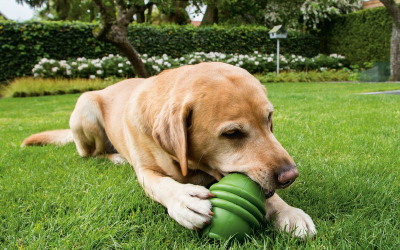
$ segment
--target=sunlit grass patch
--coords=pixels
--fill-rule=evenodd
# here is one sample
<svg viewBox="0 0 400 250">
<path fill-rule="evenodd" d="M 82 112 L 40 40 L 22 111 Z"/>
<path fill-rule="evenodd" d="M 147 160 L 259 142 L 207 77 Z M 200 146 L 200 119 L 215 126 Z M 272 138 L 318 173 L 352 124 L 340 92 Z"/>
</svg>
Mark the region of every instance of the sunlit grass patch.
<svg viewBox="0 0 400 250">
<path fill-rule="evenodd" d="M 100 79 L 62 79 L 64 78 L 49 79 L 26 77 L 18 78 L 13 80 L 9 85 L 1 87 L 0 92 L 0 96 L 7 97 L 29 97 L 33 96 L 56 95 L 64 94 L 79 93 L 92 90 L 97 90 L 102 89 L 110 85 L 114 84 L 117 80 L 113 79 L 108 80 Z"/>
</svg>

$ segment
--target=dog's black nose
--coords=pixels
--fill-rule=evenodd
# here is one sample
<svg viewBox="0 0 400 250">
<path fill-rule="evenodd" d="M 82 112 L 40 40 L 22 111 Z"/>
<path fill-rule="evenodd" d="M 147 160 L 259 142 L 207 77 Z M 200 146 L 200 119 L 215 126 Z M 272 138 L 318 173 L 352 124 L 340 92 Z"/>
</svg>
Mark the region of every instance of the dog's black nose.
<svg viewBox="0 0 400 250">
<path fill-rule="evenodd" d="M 283 169 L 278 173 L 277 178 L 279 185 L 283 188 L 287 187 L 295 181 L 299 174 L 298 170 L 294 164 L 293 166 L 281 168 Z"/>
</svg>

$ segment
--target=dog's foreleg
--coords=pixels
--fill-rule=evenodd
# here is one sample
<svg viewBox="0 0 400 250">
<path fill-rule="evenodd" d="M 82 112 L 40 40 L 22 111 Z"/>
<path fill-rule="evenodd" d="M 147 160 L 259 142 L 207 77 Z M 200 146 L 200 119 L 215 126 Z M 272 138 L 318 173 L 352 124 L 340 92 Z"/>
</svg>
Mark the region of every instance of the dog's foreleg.
<svg viewBox="0 0 400 250">
<path fill-rule="evenodd" d="M 293 236 L 299 237 L 304 239 L 309 237 L 312 238 L 316 233 L 315 226 L 310 216 L 300 209 L 290 206 L 284 201 L 275 193 L 271 198 L 267 199 L 265 203 L 267 212 L 266 219 L 271 221 L 277 231 L 285 231 Z"/>
<path fill-rule="evenodd" d="M 208 198 L 215 197 L 204 187 L 191 184 L 182 184 L 151 169 L 140 169 L 137 175 L 139 182 L 147 194 L 149 196 L 154 200 L 164 205 L 167 209 L 170 216 L 183 226 L 190 229 L 201 229 L 204 225 L 209 224 L 213 214 L 211 210 L 212 206 Z"/>
</svg>

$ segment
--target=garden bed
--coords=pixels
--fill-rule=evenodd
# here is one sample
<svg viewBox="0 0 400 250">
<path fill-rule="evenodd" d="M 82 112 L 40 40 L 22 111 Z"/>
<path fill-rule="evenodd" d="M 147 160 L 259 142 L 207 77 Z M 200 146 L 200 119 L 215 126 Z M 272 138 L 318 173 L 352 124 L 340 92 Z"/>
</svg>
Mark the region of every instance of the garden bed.
<svg viewBox="0 0 400 250">
<path fill-rule="evenodd" d="M 93 59 L 89 59 L 82 57 L 75 59 L 63 60 L 59 60 L 43 58 L 36 64 L 32 70 L 34 77 L 51 78 L 61 77 L 68 78 L 88 78 L 92 79 L 99 78 L 103 78 L 112 76 L 117 77 L 134 77 L 135 75 L 130 61 L 119 55 L 111 54 L 102 58 Z M 204 62 L 222 62 L 237 66 L 245 69 L 251 73 L 263 73 L 274 72 L 276 69 L 276 54 L 262 54 L 256 51 L 254 53 L 246 54 L 227 54 L 215 52 L 206 53 L 198 52 L 175 58 L 165 54 L 161 56 L 149 56 L 145 54 L 140 55 L 145 66 L 150 75 L 155 75 L 164 70 L 178 67 L 186 65 L 192 65 Z M 342 55 L 333 54 L 329 56 L 321 54 L 313 58 L 309 58 L 292 54 L 293 55 L 280 55 L 280 70 L 293 71 L 314 71 L 339 70 L 349 65 L 346 60 Z"/>
<path fill-rule="evenodd" d="M 226 54 L 214 52 L 207 53 L 197 52 L 177 58 L 173 58 L 167 55 L 155 56 L 141 55 L 142 60 L 151 76 L 158 74 L 162 71 L 186 65 L 192 65 L 204 62 L 223 62 L 243 68 L 252 73 L 262 82 L 315 82 L 338 81 L 352 81 L 357 80 L 358 74 L 346 68 L 346 59 L 342 56 L 334 54 L 329 56 L 321 55 L 311 58 L 293 55 L 280 55 L 281 74 L 277 75 L 273 72 L 276 68 L 276 54 L 263 54 L 256 52 L 247 55 L 235 54 Z M 0 90 L 0 96 L 7 97 L 23 97 L 64 94 L 77 93 L 104 88 L 123 79 L 136 77 L 131 64 L 126 58 L 116 55 L 109 55 L 103 58 L 95 59 L 80 58 L 67 60 L 59 60 L 43 58 L 36 64 L 32 70 L 35 78 L 22 78 L 16 79 L 7 86 L 3 86 Z"/>
</svg>

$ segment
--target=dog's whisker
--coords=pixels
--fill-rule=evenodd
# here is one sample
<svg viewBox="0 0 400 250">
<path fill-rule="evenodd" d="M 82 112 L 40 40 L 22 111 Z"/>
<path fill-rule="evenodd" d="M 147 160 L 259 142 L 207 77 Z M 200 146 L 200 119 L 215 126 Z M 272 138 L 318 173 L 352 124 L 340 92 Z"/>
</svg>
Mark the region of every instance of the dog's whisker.
<svg viewBox="0 0 400 250">
<path fill-rule="evenodd" d="M 196 168 L 198 168 L 200 164 L 201 160 L 206 152 L 203 152 L 203 153 L 200 158 L 198 162 L 197 163 Z"/>
</svg>

